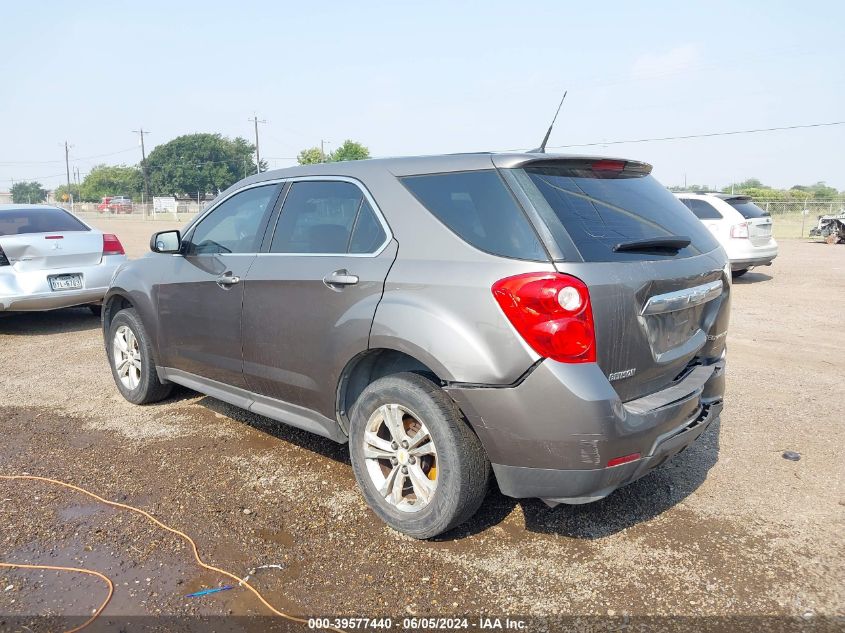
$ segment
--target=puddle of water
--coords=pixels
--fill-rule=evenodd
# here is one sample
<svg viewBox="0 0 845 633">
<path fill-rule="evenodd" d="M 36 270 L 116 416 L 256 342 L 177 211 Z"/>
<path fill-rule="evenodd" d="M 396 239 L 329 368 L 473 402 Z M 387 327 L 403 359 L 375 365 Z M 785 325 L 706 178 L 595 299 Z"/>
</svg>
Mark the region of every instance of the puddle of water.
<svg viewBox="0 0 845 633">
<path fill-rule="evenodd" d="M 286 547 L 293 547 L 295 543 L 292 535 L 284 531 L 267 529 L 255 529 L 253 532 L 255 536 L 263 540 L 282 545 Z"/>
</svg>

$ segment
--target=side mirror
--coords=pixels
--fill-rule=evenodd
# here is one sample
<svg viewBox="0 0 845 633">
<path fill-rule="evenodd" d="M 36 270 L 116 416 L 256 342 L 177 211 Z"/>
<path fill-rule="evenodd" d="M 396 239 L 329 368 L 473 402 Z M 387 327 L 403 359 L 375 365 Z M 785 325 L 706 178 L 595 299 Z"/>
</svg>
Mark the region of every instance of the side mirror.
<svg viewBox="0 0 845 633">
<path fill-rule="evenodd" d="M 181 252 L 181 234 L 179 230 L 169 230 L 155 233 L 151 238 L 150 243 L 150 250 L 157 253 L 176 254 Z"/>
</svg>

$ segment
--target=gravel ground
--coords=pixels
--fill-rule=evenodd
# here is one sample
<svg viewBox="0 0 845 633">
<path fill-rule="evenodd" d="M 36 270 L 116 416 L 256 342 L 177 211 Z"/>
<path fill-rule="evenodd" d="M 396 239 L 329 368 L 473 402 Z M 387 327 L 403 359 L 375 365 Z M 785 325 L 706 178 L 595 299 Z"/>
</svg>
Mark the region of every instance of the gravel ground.
<svg viewBox="0 0 845 633">
<path fill-rule="evenodd" d="M 845 469 L 840 451 L 845 444 L 845 339 L 839 334 L 845 314 L 845 248 L 786 240 L 774 266 L 736 280 L 729 342 L 728 397 L 722 419 L 677 459 L 599 503 L 551 510 L 536 500 L 514 501 L 492 490 L 480 513 L 465 526 L 434 541 L 418 542 L 389 530 L 366 508 L 354 484 L 347 448 L 183 389 L 157 406 L 135 407 L 119 397 L 107 365 L 98 320 L 84 309 L 0 317 L 0 474 L 30 473 L 72 482 L 111 499 L 136 505 L 195 538 L 205 560 L 240 575 L 261 564 L 282 564 L 283 568 L 259 571 L 254 583 L 277 607 L 299 615 L 391 616 L 395 620 L 409 615 L 632 616 L 787 616 L 841 627 L 845 613 Z M 189 547 L 134 515 L 97 504 L 79 494 L 39 483 L 0 481 L 0 561 L 92 567 L 111 577 L 117 588 L 104 619 L 135 615 L 188 615 L 267 614 L 258 601 L 241 588 L 193 600 L 184 595 L 226 580 L 195 566 Z M 4 616 L 86 615 L 100 603 L 104 590 L 96 579 L 57 573 L 0 569 L 0 631 Z M 143 254 L 152 228 L 172 225 L 131 220 L 99 222 L 119 235 L 131 256 Z M 785 449 L 800 452 L 801 461 L 783 460 Z"/>
</svg>

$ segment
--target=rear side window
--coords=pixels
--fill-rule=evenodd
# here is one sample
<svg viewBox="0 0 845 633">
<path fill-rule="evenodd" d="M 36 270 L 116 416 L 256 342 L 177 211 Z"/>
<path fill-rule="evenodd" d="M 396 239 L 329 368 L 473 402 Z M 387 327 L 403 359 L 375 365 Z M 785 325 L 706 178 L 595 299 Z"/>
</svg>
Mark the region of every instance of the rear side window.
<svg viewBox="0 0 845 633">
<path fill-rule="evenodd" d="M 722 219 L 721 214 L 710 204 L 704 200 L 694 199 L 681 199 L 681 202 L 691 210 L 695 216 L 702 220 L 709 219 Z"/>
<path fill-rule="evenodd" d="M 717 241 L 698 219 L 671 193 L 648 174 L 638 170 L 593 170 L 589 161 L 567 161 L 528 166 L 517 172 L 517 177 L 549 226 L 550 232 L 559 239 L 563 227 L 585 261 L 635 261 L 694 256 L 717 248 Z M 617 245 L 644 240 L 671 237 L 690 237 L 690 244 L 676 252 L 636 251 L 614 251 Z M 518 176 L 521 170 L 525 177 Z"/>
<path fill-rule="evenodd" d="M 404 185 L 434 216 L 465 241 L 481 250 L 495 255 L 524 260 L 543 261 L 548 259 L 524 213 L 519 207 L 496 170 L 449 173 L 406 177 L 401 179 Z"/>
<path fill-rule="evenodd" d="M 284 203 L 269 251 L 275 253 L 338 254 L 354 253 L 359 254 L 373 253 L 386 241 L 386 234 L 360 188 L 353 183 L 341 181 L 304 181 L 293 183 Z"/>
<path fill-rule="evenodd" d="M 26 209 L 0 212 L 0 236 L 40 233 L 89 231 L 90 229 L 71 214 L 61 209 Z"/>
<path fill-rule="evenodd" d="M 729 199 L 725 201 L 739 212 L 746 219 L 765 217 L 769 217 L 769 213 L 749 200 L 745 199 Z"/>
</svg>

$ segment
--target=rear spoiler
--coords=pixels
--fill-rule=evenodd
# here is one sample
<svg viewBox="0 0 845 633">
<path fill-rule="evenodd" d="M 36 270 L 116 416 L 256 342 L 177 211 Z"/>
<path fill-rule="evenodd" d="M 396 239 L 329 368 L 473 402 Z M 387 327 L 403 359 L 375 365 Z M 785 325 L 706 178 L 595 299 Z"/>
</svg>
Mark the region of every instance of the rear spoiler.
<svg viewBox="0 0 845 633">
<path fill-rule="evenodd" d="M 520 156 L 508 155 L 498 156 L 493 154 L 493 163 L 500 168 L 543 167 L 561 167 L 567 170 L 572 170 L 574 176 L 578 171 L 583 175 L 600 173 L 607 174 L 615 172 L 628 175 L 646 175 L 651 173 L 653 166 L 647 163 L 620 158 L 613 158 L 594 156 L 578 157 L 558 156 L 543 154 L 525 154 Z"/>
</svg>

